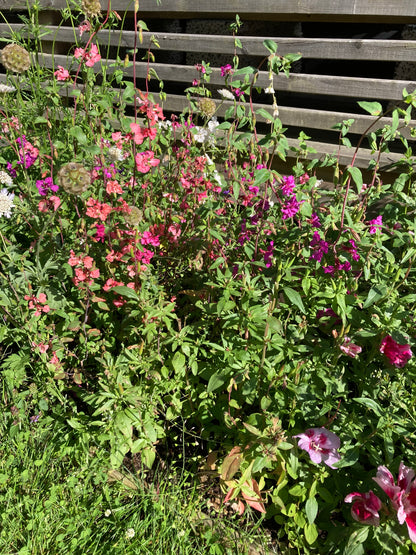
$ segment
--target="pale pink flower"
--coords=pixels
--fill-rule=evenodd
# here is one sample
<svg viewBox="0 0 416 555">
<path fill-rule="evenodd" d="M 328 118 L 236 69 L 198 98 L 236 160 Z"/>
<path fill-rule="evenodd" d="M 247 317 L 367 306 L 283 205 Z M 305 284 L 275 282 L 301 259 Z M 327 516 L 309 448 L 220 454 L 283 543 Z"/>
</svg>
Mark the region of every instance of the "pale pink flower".
<svg viewBox="0 0 416 555">
<path fill-rule="evenodd" d="M 352 503 L 351 512 L 352 516 L 355 520 L 364 524 L 378 526 L 380 521 L 378 512 L 381 508 L 382 504 L 381 500 L 371 491 L 363 494 L 356 492 L 351 493 L 345 497 L 344 502 L 348 503 Z"/>
<path fill-rule="evenodd" d="M 66 81 L 70 79 L 70 75 L 67 69 L 66 69 L 62 66 L 57 65 L 58 69 L 54 72 L 54 75 L 58 81 Z"/>
<path fill-rule="evenodd" d="M 308 429 L 303 433 L 292 437 L 299 438 L 298 447 L 306 451 L 309 455 L 312 461 L 317 464 L 323 462 L 331 468 L 336 468 L 332 465 L 340 460 L 340 456 L 337 452 L 340 446 L 340 440 L 337 435 L 323 428 L 311 428 L 313 429 Z"/>
<path fill-rule="evenodd" d="M 78 27 L 80 37 L 82 37 L 82 34 L 85 32 L 89 32 L 91 29 L 91 23 L 88 21 L 83 21 Z"/>
<path fill-rule="evenodd" d="M 345 335 L 343 344 L 340 345 L 340 349 L 344 354 L 353 358 L 355 358 L 360 352 L 361 354 L 362 349 L 361 347 L 353 343 L 352 342 L 351 338 Z"/>
<path fill-rule="evenodd" d="M 391 364 L 399 368 L 403 367 L 412 356 L 412 352 L 409 344 L 402 345 L 398 343 L 389 335 L 382 340 L 380 348 L 380 352 L 384 354 L 389 360 Z"/>
</svg>

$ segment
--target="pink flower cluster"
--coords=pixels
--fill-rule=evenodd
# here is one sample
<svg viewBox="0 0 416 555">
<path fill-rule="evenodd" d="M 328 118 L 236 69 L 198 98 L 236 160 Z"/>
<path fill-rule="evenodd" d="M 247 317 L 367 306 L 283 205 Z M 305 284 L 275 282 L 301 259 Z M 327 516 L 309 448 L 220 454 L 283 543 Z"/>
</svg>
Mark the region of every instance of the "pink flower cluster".
<svg viewBox="0 0 416 555">
<path fill-rule="evenodd" d="M 92 44 L 90 49 L 88 52 L 82 48 L 76 48 L 74 52 L 74 58 L 82 60 L 80 61 L 85 61 L 85 65 L 88 67 L 93 67 L 95 63 L 100 61 L 101 57 L 99 53 L 98 48 L 95 44 Z"/>
<path fill-rule="evenodd" d="M 75 276 L 73 279 L 75 285 L 78 286 L 82 281 L 88 285 L 92 285 L 94 279 L 98 278 L 100 275 L 100 270 L 94 267 L 94 262 L 93 258 L 87 255 L 83 256 L 76 256 L 72 248 L 70 252 L 70 257 L 68 260 L 68 264 L 73 267 L 77 266 L 75 269 Z"/>
<path fill-rule="evenodd" d="M 376 477 L 373 479 L 389 497 L 391 506 L 396 513 L 397 517 L 400 524 L 406 523 L 411 541 L 416 543 L 416 492 L 415 473 L 411 468 L 407 467 L 401 462 L 399 468 L 398 480 L 396 485 L 394 478 L 390 471 L 384 466 L 379 466 Z M 378 525 L 380 521 L 379 512 L 382 506 L 381 500 L 371 491 L 367 493 L 363 493 L 354 492 L 346 496 L 344 501 L 348 503 L 352 503 L 351 512 L 353 518 L 362 523 L 372 525 Z"/>
<path fill-rule="evenodd" d="M 41 315 L 41 313 L 47 313 L 51 310 L 47 302 L 47 298 L 44 293 L 40 293 L 37 297 L 33 295 L 24 295 L 24 299 L 30 302 L 28 305 L 29 309 L 35 309 L 34 315 L 37 316 Z"/>
</svg>

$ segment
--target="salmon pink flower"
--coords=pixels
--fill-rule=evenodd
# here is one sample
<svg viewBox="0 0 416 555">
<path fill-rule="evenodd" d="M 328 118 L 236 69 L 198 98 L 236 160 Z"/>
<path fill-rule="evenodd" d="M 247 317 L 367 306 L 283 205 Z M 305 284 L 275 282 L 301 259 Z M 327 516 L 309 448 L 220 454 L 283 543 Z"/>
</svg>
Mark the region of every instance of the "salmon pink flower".
<svg viewBox="0 0 416 555">
<path fill-rule="evenodd" d="M 66 81 L 70 79 L 70 75 L 67 69 L 66 70 L 63 66 L 59 66 L 58 64 L 57 69 L 54 73 L 55 78 L 56 76 L 57 81 Z"/>
<path fill-rule="evenodd" d="M 148 150 L 144 152 L 136 154 L 135 158 L 137 170 L 142 173 L 146 173 L 150 171 L 151 167 L 159 166 L 160 160 L 154 158 L 154 153 Z"/>
<path fill-rule="evenodd" d="M 398 343 L 389 335 L 382 340 L 380 348 L 380 352 L 384 354 L 388 358 L 390 363 L 395 366 L 399 368 L 403 367 L 412 356 L 412 352 L 409 344 L 402 345 Z"/>
<path fill-rule="evenodd" d="M 323 428 L 311 428 L 313 429 L 308 429 L 303 433 L 292 437 L 299 438 L 298 444 L 299 448 L 307 451 L 312 461 L 317 464 L 323 462 L 331 468 L 337 468 L 332 465 L 340 460 L 340 456 L 337 452 L 340 446 L 340 440 L 337 435 Z"/>
<path fill-rule="evenodd" d="M 360 523 L 377 526 L 379 525 L 380 520 L 378 512 L 381 508 L 382 504 L 381 500 L 371 491 L 363 494 L 356 492 L 351 493 L 345 497 L 344 502 L 348 503 L 352 503 L 351 512 L 353 518 Z"/>
</svg>

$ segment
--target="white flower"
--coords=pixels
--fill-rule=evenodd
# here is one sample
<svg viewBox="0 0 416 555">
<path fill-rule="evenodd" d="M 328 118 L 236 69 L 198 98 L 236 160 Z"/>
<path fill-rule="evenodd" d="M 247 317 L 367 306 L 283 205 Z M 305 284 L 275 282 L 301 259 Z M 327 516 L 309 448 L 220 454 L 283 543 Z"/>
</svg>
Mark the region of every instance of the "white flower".
<svg viewBox="0 0 416 555">
<path fill-rule="evenodd" d="M 223 98 L 231 100 L 235 100 L 235 98 L 232 92 L 226 89 L 220 89 L 217 91 Z"/>
<path fill-rule="evenodd" d="M 171 121 L 167 120 L 163 121 L 159 121 L 158 124 L 159 128 L 165 130 L 167 130 L 172 127 L 172 125 Z"/>
<path fill-rule="evenodd" d="M 213 117 L 208 123 L 208 128 L 211 133 L 215 133 L 216 128 L 220 125 L 216 117 Z"/>
<path fill-rule="evenodd" d="M 15 87 L 6 85 L 2 83 L 0 85 L 0 94 L 10 93 L 16 90 Z"/>
<path fill-rule="evenodd" d="M 12 185 L 13 183 L 13 181 L 10 175 L 4 171 L 0 171 L 0 183 L 6 185 Z"/>
<path fill-rule="evenodd" d="M 107 509 L 104 514 L 106 516 L 104 517 L 109 517 L 112 513 L 113 512 L 109 509 Z"/>
<path fill-rule="evenodd" d="M 196 142 L 200 143 L 204 143 L 207 139 L 208 137 L 208 133 L 209 133 L 207 129 L 196 126 L 194 129 L 196 130 L 196 133 L 193 135 Z"/>
<path fill-rule="evenodd" d="M 10 218 L 11 214 L 11 210 L 15 205 L 13 204 L 14 194 L 7 191 L 7 189 L 2 189 L 0 192 L 0 217 L 3 216 L 7 216 L 5 217 Z"/>
<path fill-rule="evenodd" d="M 130 539 L 134 537 L 135 535 L 135 530 L 133 528 L 129 528 L 128 530 L 127 528 L 125 535 L 127 539 Z"/>
<path fill-rule="evenodd" d="M 275 100 L 272 106 L 273 110 L 273 117 L 276 118 L 279 116 L 279 110 L 276 102 Z"/>
<path fill-rule="evenodd" d="M 267 94 L 274 94 L 275 92 L 274 88 L 271 86 L 264 88 L 264 92 Z"/>
<path fill-rule="evenodd" d="M 113 146 L 108 149 L 108 154 L 110 159 L 114 162 L 118 161 L 122 161 L 124 160 L 124 156 L 122 150 L 116 147 Z"/>
</svg>

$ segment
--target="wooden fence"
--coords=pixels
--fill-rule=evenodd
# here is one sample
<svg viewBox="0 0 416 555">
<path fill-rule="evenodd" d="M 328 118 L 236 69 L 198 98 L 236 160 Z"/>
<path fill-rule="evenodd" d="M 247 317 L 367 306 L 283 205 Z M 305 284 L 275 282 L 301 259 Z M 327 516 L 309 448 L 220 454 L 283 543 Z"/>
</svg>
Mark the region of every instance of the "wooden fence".
<svg viewBox="0 0 416 555">
<path fill-rule="evenodd" d="M 288 79 L 285 75 L 274 76 L 274 83 L 281 121 L 288 130 L 289 143 L 296 146 L 298 130 L 303 129 L 314 139 L 309 143 L 317 152 L 314 157 L 337 151 L 337 136 L 332 127 L 343 120 L 355 119 L 350 132 L 357 137 L 368 128 L 373 119 L 358 107 L 357 100 L 376 100 L 385 105 L 400 102 L 404 87 L 410 92 L 416 89 L 416 35 L 410 40 L 400 38 L 404 27 L 416 24 L 416 0 L 277 0 L 159 0 L 139 0 L 138 18 L 146 22 L 151 32 L 143 32 L 142 51 L 151 46 L 154 35 L 161 49 L 151 48 L 157 60 L 152 65 L 168 93 L 163 110 L 170 112 L 180 111 L 188 104 L 183 92 L 197 76 L 194 64 L 188 60 L 215 58 L 231 62 L 236 48 L 231 33 L 215 34 L 215 22 L 234 19 L 237 12 L 244 24 L 237 55 L 260 61 L 269 54 L 263 45 L 264 38 L 271 38 L 278 44 L 278 54 L 302 53 L 302 64 Z M 74 36 L 73 29 L 61 20 L 60 11 L 68 6 L 64 0 L 41 0 L 42 9 L 41 20 L 50 31 L 43 39 L 43 63 L 52 69 L 58 65 L 69 66 L 72 59 Z M 135 46 L 133 20 L 135 1 L 109 0 L 108 8 L 126 16 L 123 31 L 99 31 L 97 39 L 104 53 L 106 44 L 119 48 L 122 56 Z M 4 22 L 0 24 L 0 36 L 8 37 L 11 28 L 15 31 L 22 28 L 15 15 L 26 10 L 26 3 L 21 0 L 0 1 Z M 225 86 L 219 67 L 213 67 L 210 84 L 214 89 L 213 97 L 219 105 L 221 101 L 215 90 Z M 134 69 L 140 88 L 144 82 L 148 69 L 147 61 L 138 61 Z M 410 63 L 408 69 L 415 72 L 404 79 L 394 79 L 395 64 Z M 373 156 L 368 149 L 362 148 L 356 163 L 365 169 Z M 261 107 L 271 112 L 270 95 L 257 97 L 255 108 Z M 250 37 L 250 30 L 255 24 L 266 26 L 269 33 Z M 256 84 L 263 88 L 269 85 L 268 72 L 261 69 Z M 342 146 L 340 161 L 346 165 L 351 159 L 351 149 Z M 302 29 L 298 36 L 284 36 L 286 29 L 293 30 L 295 25 Z M 384 156 L 383 164 L 396 162 L 399 156 L 392 153 Z M 133 67 L 125 68 L 126 76 L 133 78 Z M 218 112 L 223 115 L 228 106 L 226 101 Z M 199 22 L 199 31 L 194 33 L 195 22 Z M 103 4 L 103 16 L 108 9 Z M 386 117 L 381 124 L 390 122 Z"/>
</svg>

